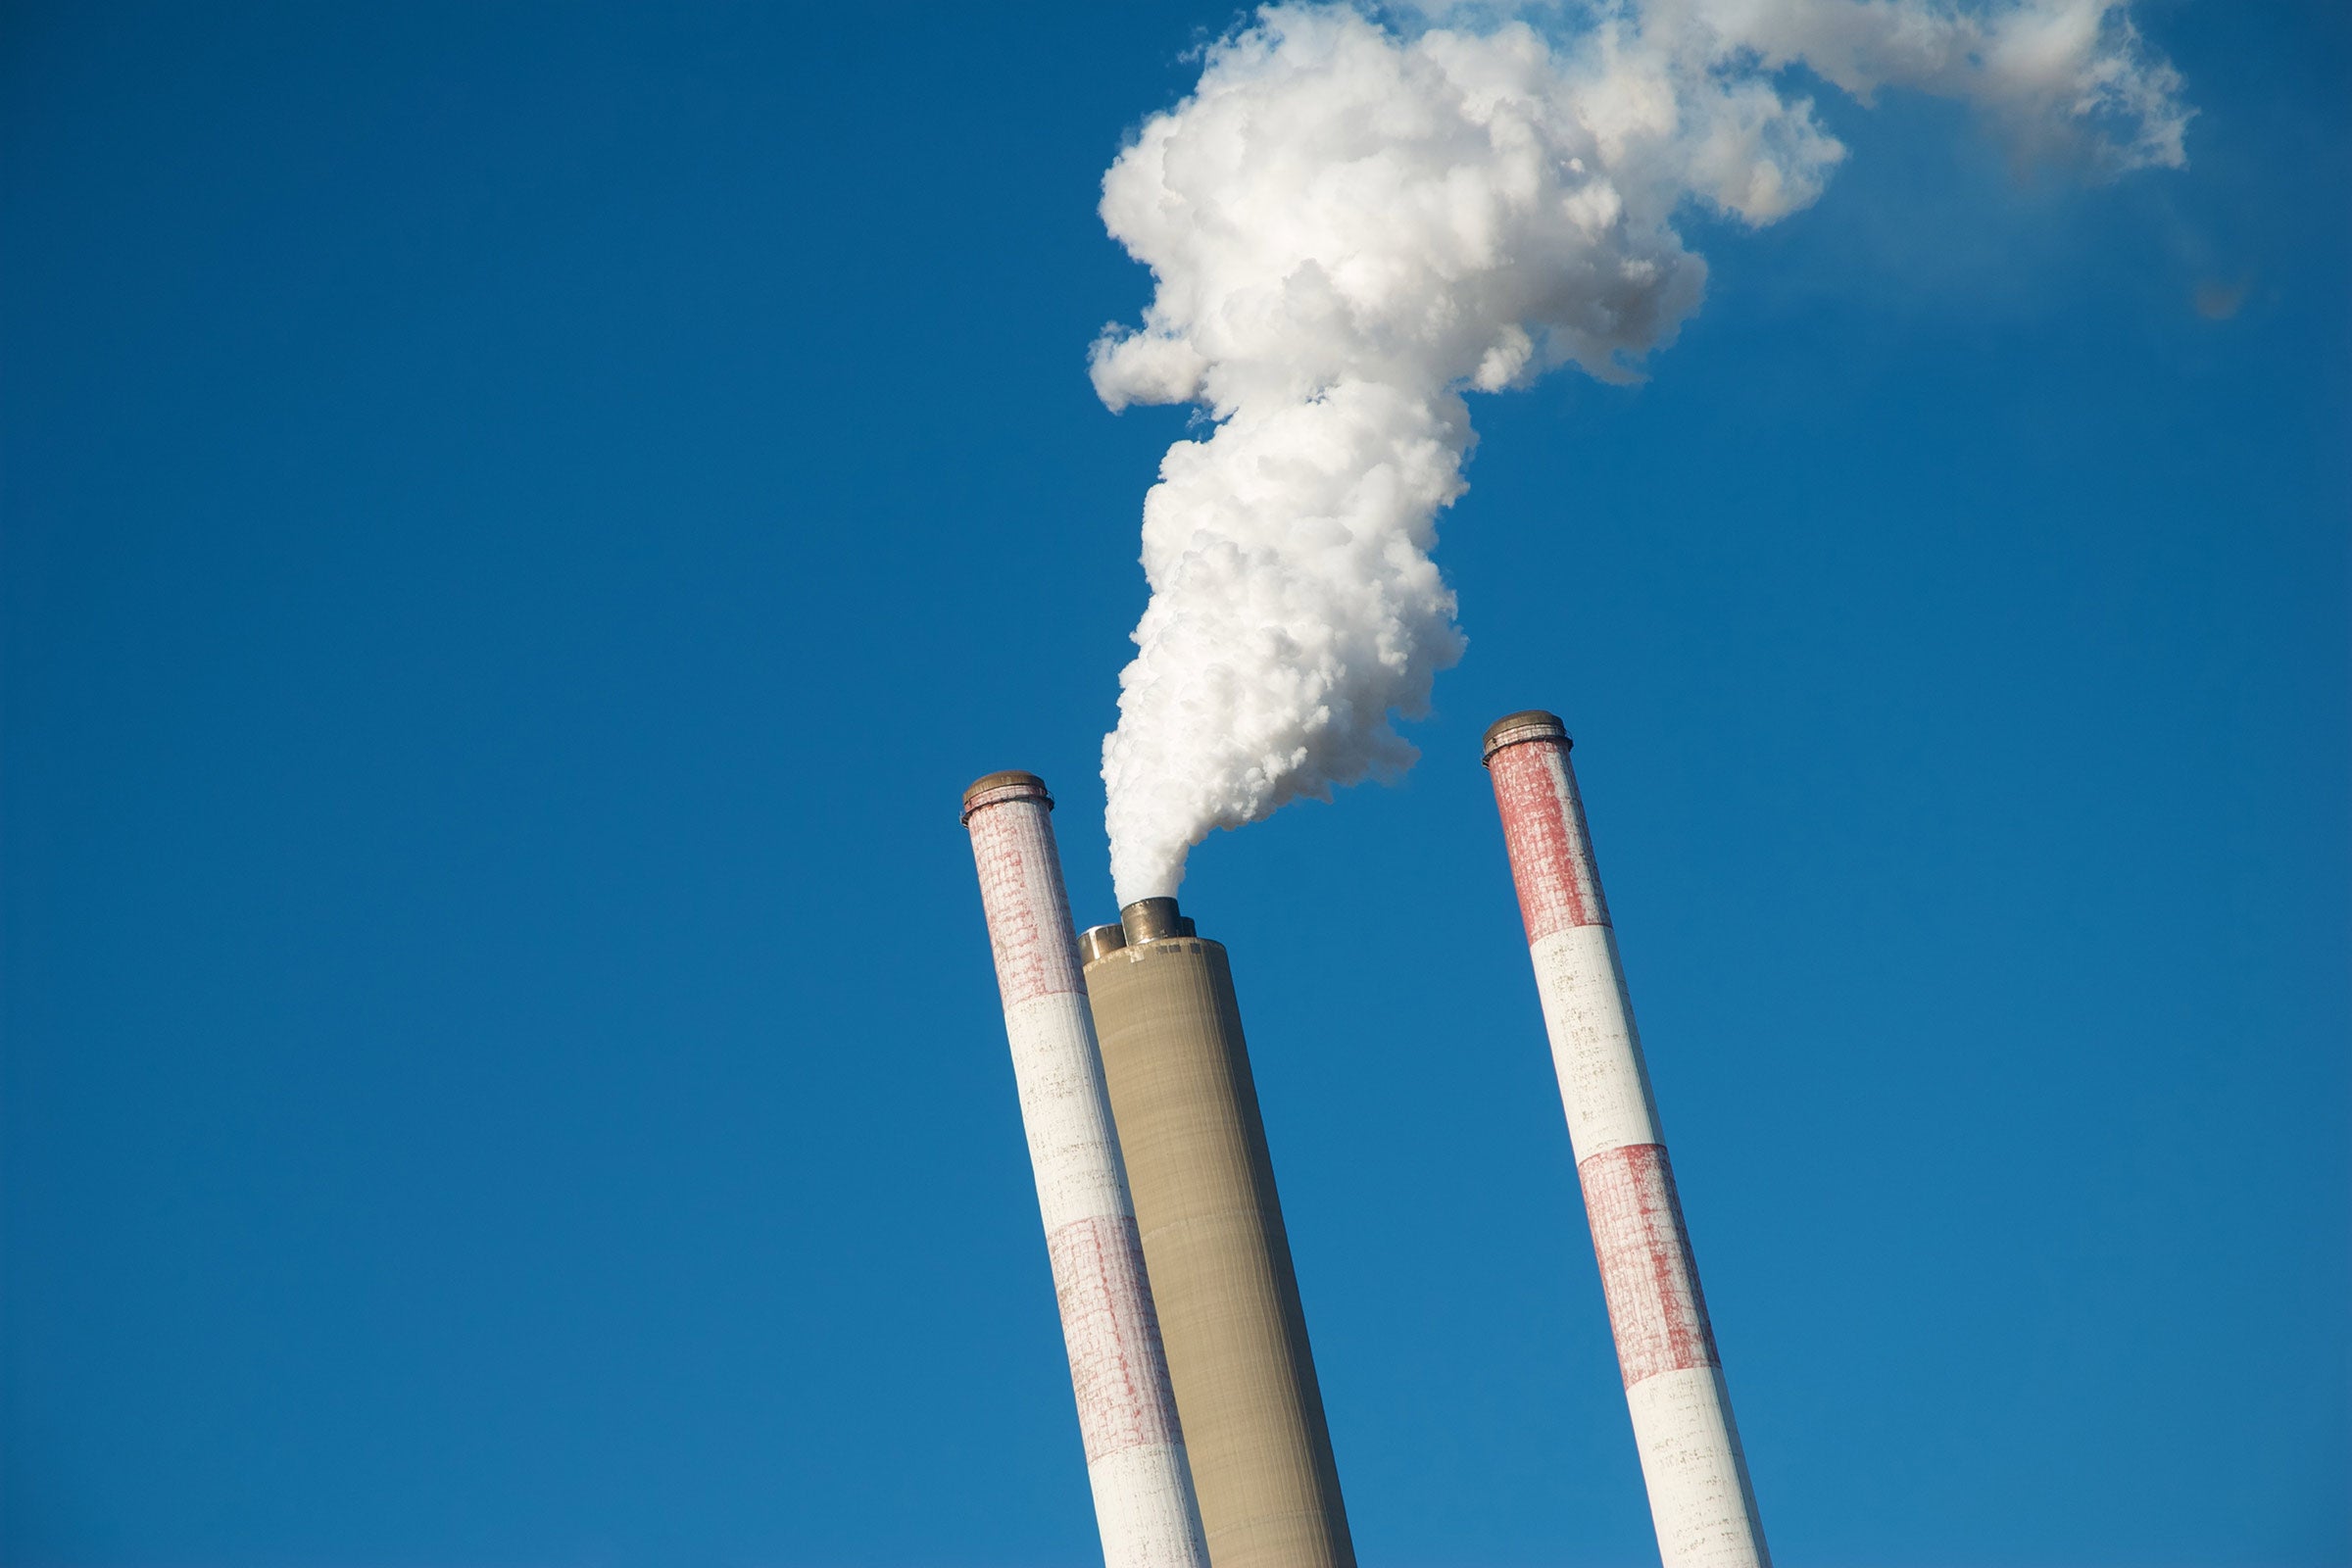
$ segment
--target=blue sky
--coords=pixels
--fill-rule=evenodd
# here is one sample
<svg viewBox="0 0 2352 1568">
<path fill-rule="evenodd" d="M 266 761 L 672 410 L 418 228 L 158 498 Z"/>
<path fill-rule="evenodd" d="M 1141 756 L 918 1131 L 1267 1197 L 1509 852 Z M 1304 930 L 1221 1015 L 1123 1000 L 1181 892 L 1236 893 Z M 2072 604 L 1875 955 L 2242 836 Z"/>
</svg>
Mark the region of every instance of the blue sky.
<svg viewBox="0 0 2352 1568">
<path fill-rule="evenodd" d="M 1230 11 L 1172 5 L 1030 10 L 18 5 L 0 42 L 0 1558 L 37 1565 L 1086 1564 L 1094 1525 L 956 793 L 1000 766 L 1048 777 L 1081 921 L 1109 916 L 1096 762 L 1138 610 L 1137 509 L 1183 411 L 1104 412 L 1086 382 L 1085 346 L 1149 292 L 1092 210 L 1120 137 L 1180 95 Z M 1902 95 L 1821 110 L 1853 153 L 1817 208 L 1759 234 L 1692 218 L 1708 301 L 1638 388 L 1562 377 L 1475 405 L 1482 440 L 1440 548 L 1469 637 L 1404 783 L 1296 808 L 1195 853 L 1186 907 L 1232 948 L 1356 1537 L 1367 1565 L 1654 1562 L 1605 1321 L 1477 741 L 1494 715 L 1538 704 L 1566 715 L 1766 1525 L 1784 1561 L 1828 1564 L 2331 1564 L 2352 1561 L 2347 1073 L 2347 122 L 2352 25 L 2336 6 L 2139 8 L 2188 82 L 2190 167 L 2091 188 L 2017 169 L 1956 110 Z"/>
</svg>

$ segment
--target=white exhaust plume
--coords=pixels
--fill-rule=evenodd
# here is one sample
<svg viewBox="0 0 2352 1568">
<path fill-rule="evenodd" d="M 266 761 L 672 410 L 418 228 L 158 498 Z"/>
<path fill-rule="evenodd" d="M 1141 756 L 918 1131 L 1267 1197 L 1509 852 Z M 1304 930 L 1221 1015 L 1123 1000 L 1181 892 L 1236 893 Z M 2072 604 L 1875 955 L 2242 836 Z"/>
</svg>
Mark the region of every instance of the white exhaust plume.
<svg viewBox="0 0 2352 1568">
<path fill-rule="evenodd" d="M 1105 176 L 1102 213 L 1111 234 L 1152 270 L 1157 288 L 1139 329 L 1108 327 L 1092 352 L 1094 385 L 1106 404 L 1200 403 L 1215 428 L 1170 448 L 1144 508 L 1143 560 L 1151 592 L 1104 758 L 1113 874 L 1120 904 L 1176 892 L 1189 849 L 1212 829 L 1258 820 L 1292 799 L 1401 771 L 1417 757 L 1394 722 L 1426 714 L 1434 675 L 1462 656 L 1453 597 L 1431 559 L 1438 513 L 1460 495 L 1472 433 L 1464 393 L 1520 387 L 1566 364 L 1607 381 L 1629 381 L 1700 304 L 1707 269 L 1673 227 L 1687 206 L 1763 226 L 1812 203 L 1843 151 L 1787 80 L 1794 65 L 1863 100 L 1883 86 L 1915 88 L 1971 102 L 2027 156 L 2102 174 L 2183 162 L 2178 74 L 2144 48 L 2120 0 L 1619 0 L 1544 8 L 1544 29 L 1512 20 L 1480 31 L 1424 25 L 1401 32 L 1347 6 L 1275 5 L 1209 50 L 1194 95 L 1148 121 Z"/>
</svg>

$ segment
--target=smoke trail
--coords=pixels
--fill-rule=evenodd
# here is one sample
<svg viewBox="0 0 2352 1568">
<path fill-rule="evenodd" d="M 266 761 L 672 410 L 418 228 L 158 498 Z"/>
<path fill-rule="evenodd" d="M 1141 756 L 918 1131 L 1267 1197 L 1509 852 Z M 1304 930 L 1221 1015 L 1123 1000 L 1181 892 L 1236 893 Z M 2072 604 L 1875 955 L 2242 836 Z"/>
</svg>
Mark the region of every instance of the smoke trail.
<svg viewBox="0 0 2352 1568">
<path fill-rule="evenodd" d="M 1403 770 L 1417 756 L 1394 723 L 1426 714 L 1433 677 L 1463 654 L 1453 597 L 1431 559 L 1438 514 L 1459 496 L 1472 433 L 1464 393 L 1518 387 L 1562 365 L 1622 382 L 1699 307 L 1707 269 L 1672 226 L 1687 203 L 1763 226 L 1812 203 L 1843 150 L 1784 80 L 1792 64 L 1865 101 L 1881 86 L 1909 86 L 1972 103 L 2026 155 L 2103 174 L 2183 162 L 2178 74 L 2144 49 L 2119 0 L 2015 0 L 1966 11 L 1942 0 L 1617 0 L 1555 13 L 1549 32 L 1513 20 L 1484 30 L 1395 30 L 1347 6 L 1278 5 L 1209 50 L 1194 95 L 1149 122 L 1104 176 L 1102 213 L 1109 232 L 1153 272 L 1156 288 L 1140 329 L 1108 327 L 1092 351 L 1094 384 L 1105 404 L 1200 403 L 1215 428 L 1170 448 L 1144 508 L 1143 560 L 1151 592 L 1104 757 L 1112 867 L 1120 902 L 1175 891 L 1189 849 L 1210 830 L 1257 820 L 1293 799 Z"/>
</svg>

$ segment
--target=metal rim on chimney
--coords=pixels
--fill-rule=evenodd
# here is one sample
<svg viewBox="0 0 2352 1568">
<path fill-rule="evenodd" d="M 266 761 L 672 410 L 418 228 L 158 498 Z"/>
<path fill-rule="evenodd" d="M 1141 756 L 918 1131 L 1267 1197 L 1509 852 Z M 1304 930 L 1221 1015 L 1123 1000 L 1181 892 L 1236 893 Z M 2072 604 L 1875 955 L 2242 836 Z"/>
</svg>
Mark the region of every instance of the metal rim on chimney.
<svg viewBox="0 0 2352 1568">
<path fill-rule="evenodd" d="M 1555 739 L 1572 749 L 1573 741 L 1560 718 L 1547 710 L 1530 710 L 1511 713 L 1496 721 L 1485 732 L 1481 761 L 1490 765 L 1494 755 L 1505 747 L 1537 740 Z"/>
</svg>

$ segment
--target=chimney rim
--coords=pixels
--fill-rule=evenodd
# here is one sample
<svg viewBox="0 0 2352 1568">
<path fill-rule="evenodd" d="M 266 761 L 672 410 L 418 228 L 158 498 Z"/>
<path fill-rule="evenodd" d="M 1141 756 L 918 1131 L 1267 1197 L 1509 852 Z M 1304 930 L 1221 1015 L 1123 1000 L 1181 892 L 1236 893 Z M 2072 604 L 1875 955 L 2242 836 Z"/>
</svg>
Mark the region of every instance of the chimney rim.
<svg viewBox="0 0 2352 1568">
<path fill-rule="evenodd" d="M 1024 770 L 1004 770 L 984 775 L 963 790 L 960 822 L 966 823 L 975 812 L 988 807 L 1017 800 L 1033 800 L 1041 802 L 1049 811 L 1054 804 L 1042 777 Z"/>
<path fill-rule="evenodd" d="M 1485 733 L 1482 745 L 1482 765 L 1491 766 L 1493 756 L 1510 746 L 1538 740 L 1558 740 L 1564 750 L 1573 749 L 1573 740 L 1559 716 L 1546 710 L 1524 710 L 1507 714 L 1491 725 Z"/>
</svg>

